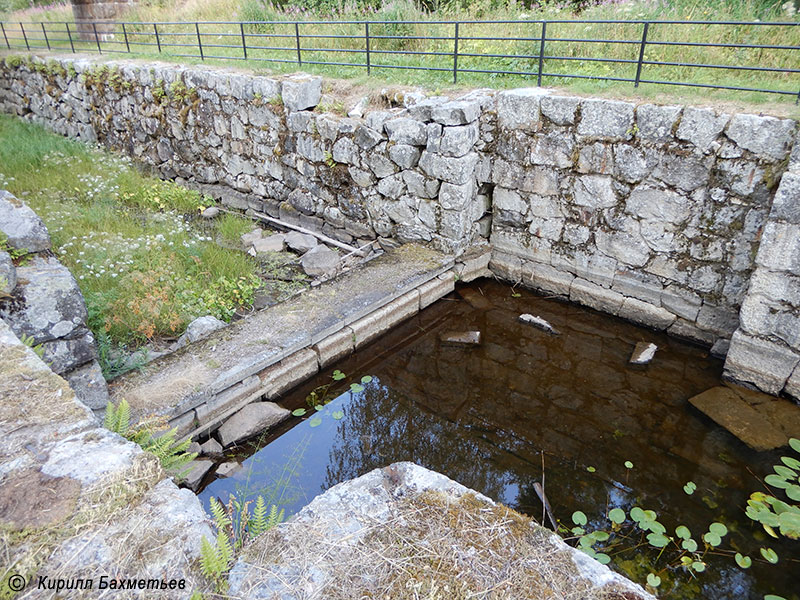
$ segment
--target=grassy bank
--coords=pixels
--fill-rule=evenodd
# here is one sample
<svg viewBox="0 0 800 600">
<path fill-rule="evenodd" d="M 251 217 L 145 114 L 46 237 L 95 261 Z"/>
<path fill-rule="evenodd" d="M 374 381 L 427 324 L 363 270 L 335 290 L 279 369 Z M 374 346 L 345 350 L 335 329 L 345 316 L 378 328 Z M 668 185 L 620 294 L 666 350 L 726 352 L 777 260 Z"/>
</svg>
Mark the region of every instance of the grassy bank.
<svg viewBox="0 0 800 600">
<path fill-rule="evenodd" d="M 132 21 L 272 21 L 244 26 L 248 60 L 228 64 L 267 68 L 281 73 L 298 69 L 294 21 L 329 21 L 301 24 L 303 69 L 328 76 L 366 79 L 365 67 L 312 64 L 316 62 L 365 63 L 366 55 L 348 51 L 365 49 L 365 26 L 334 21 L 360 20 L 385 21 L 370 26 L 372 78 L 381 82 L 421 85 L 434 90 L 452 84 L 454 25 L 437 20 L 500 20 L 508 23 L 460 24 L 459 35 L 459 83 L 470 86 L 512 87 L 531 84 L 536 78 L 521 73 L 537 72 L 541 25 L 530 20 L 674 20 L 682 23 L 650 26 L 644 61 L 797 69 L 797 50 L 658 45 L 664 42 L 800 46 L 800 27 L 744 25 L 734 26 L 686 24 L 696 20 L 797 22 L 794 5 L 770 0 L 699 1 L 695 0 L 609 1 L 575 13 L 574 7 L 543 2 L 530 8 L 511 2 L 435 2 L 428 11 L 408 0 L 398 0 L 374 6 L 323 0 L 310 0 L 281 7 L 259 0 L 241 0 L 233 13 L 229 1 L 168 0 L 163 3 L 139 3 L 125 17 Z M 643 83 L 636 91 L 630 82 L 576 79 L 557 75 L 578 75 L 602 78 L 634 78 L 643 28 L 640 23 L 548 23 L 547 37 L 560 39 L 546 43 L 544 55 L 554 57 L 543 62 L 543 84 L 588 92 L 615 90 L 643 95 L 666 93 L 753 102 L 793 102 L 796 97 Z M 800 89 L 800 73 L 697 68 L 673 65 L 644 65 L 641 79 L 791 91 L 795 96 Z M 243 58 L 240 26 L 220 24 L 201 25 L 199 34 L 207 56 Z M 194 25 L 159 25 L 162 58 L 187 61 L 177 54 L 199 54 L 197 47 L 175 47 L 168 44 L 197 44 L 196 29 Z M 72 21 L 71 8 L 58 3 L 52 7 L 13 13 L 8 20 Z M 138 57 L 158 54 L 152 26 L 128 25 L 129 40 L 152 46 L 131 46 Z M 106 44 L 109 50 L 126 48 L 121 34 Z M 563 41 L 565 40 L 625 40 L 633 43 Z M 21 37 L 18 26 L 9 25 L 9 35 Z M 483 70 L 509 71 L 513 74 L 479 73 Z M 598 57 L 631 62 L 597 62 Z M 54 46 L 68 47 L 67 42 L 51 41 Z M 93 49 L 92 43 L 83 43 L 85 50 Z M 411 71 L 390 67 L 417 67 Z M 436 55 L 414 54 L 427 51 Z"/>
<path fill-rule="evenodd" d="M 213 241 L 218 231 L 197 221 L 199 209 L 208 202 L 196 192 L 140 174 L 129 160 L 52 134 L 39 126 L 10 117 L 0 115 L 0 185 L 25 201 L 42 217 L 51 234 L 54 252 L 75 276 L 84 295 L 89 313 L 89 324 L 102 345 L 137 345 L 159 338 L 173 338 L 181 334 L 190 320 L 208 314 L 229 321 L 237 308 L 251 304 L 255 290 L 261 286 L 258 264 L 243 252 L 222 248 Z M 227 219 L 224 226 L 226 232 L 253 226 L 248 222 Z"/>
</svg>

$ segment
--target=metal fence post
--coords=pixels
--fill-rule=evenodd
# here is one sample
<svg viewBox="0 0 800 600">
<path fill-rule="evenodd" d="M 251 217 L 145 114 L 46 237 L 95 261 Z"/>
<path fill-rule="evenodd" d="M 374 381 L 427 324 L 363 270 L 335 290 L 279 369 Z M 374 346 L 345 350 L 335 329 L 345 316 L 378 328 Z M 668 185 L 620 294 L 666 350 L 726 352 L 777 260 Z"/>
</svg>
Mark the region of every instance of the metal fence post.
<svg viewBox="0 0 800 600">
<path fill-rule="evenodd" d="M 69 25 L 69 22 L 65 22 L 66 30 L 68 37 L 71 49 L 71 52 L 74 53 L 75 51 L 74 44 Z"/>
<path fill-rule="evenodd" d="M 297 55 L 298 65 L 302 66 L 301 51 L 300 37 L 299 30 L 299 23 L 295 22 L 296 41 Z"/>
<path fill-rule="evenodd" d="M 458 60 L 458 52 L 459 30 L 459 24 L 460 23 L 456 22 L 454 32 L 454 41 L 453 64 L 453 82 L 457 84 Z"/>
<path fill-rule="evenodd" d="M 96 22 L 92 23 L 98 51 L 98 53 L 102 54 L 102 51 L 100 41 L 100 37 L 97 31 Z"/>
<path fill-rule="evenodd" d="M 365 24 L 365 38 L 366 58 L 367 72 L 369 76 L 371 70 L 370 55 L 370 45 L 369 28 L 369 24 L 367 21 Z"/>
<path fill-rule="evenodd" d="M 124 37 L 124 39 L 126 47 L 126 52 L 130 54 L 130 46 L 125 23 L 123 21 L 122 25 L 122 29 Z"/>
<path fill-rule="evenodd" d="M 47 47 L 48 51 L 52 50 L 51 49 L 50 43 L 46 32 L 45 23 L 43 22 L 42 21 L 41 25 L 44 37 Z"/>
<path fill-rule="evenodd" d="M 199 27 L 199 23 L 197 22 L 195 23 L 196 27 L 196 31 L 198 44 L 201 60 L 205 61 L 204 60 L 204 55 L 202 45 L 201 37 Z"/>
<path fill-rule="evenodd" d="M 0 22 L 0 28 L 2 28 L 2 30 L 3 36 L 7 45 L 8 49 L 11 49 L 11 46 L 7 37 L 6 32 L 4 26 L 2 22 Z"/>
<path fill-rule="evenodd" d="M 547 22 L 542 20 L 541 34 L 538 65 L 537 86 L 541 87 L 543 68 L 543 58 L 545 46 L 546 36 L 546 28 Z"/>
<path fill-rule="evenodd" d="M 29 52 L 30 48 L 30 47 L 28 39 L 26 33 L 24 29 L 24 26 L 22 22 L 19 22 L 23 36 L 25 42 L 26 48 Z"/>
<path fill-rule="evenodd" d="M 159 35 L 157 25 L 157 23 L 153 23 L 154 27 L 154 33 L 155 35 L 158 48 L 158 52 L 161 53 L 161 47 Z"/>
<path fill-rule="evenodd" d="M 640 80 L 641 73 L 642 69 L 646 43 L 647 43 L 647 38 L 649 26 L 650 22 L 645 22 L 640 46 L 634 87 L 638 87 Z"/>
<path fill-rule="evenodd" d="M 244 58 L 246 61 L 247 57 L 247 52 L 245 36 L 244 29 L 244 25 L 241 21 L 240 24 L 240 30 L 241 34 L 242 46 Z"/>
</svg>

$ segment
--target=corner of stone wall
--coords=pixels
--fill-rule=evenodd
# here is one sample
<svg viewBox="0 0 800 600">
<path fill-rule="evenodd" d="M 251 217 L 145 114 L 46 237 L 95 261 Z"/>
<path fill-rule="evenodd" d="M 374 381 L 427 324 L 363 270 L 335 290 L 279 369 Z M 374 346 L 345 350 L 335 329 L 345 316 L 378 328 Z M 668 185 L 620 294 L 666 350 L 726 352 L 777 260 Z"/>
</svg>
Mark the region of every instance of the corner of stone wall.
<svg viewBox="0 0 800 600">
<path fill-rule="evenodd" d="M 750 383 L 772 394 L 785 393 L 800 400 L 800 133 L 798 133 L 788 163 L 787 169 L 781 178 L 773 199 L 768 218 L 763 230 L 753 273 L 740 311 L 740 325 L 732 339 L 725 365 L 725 375 L 736 380 Z"/>
</svg>

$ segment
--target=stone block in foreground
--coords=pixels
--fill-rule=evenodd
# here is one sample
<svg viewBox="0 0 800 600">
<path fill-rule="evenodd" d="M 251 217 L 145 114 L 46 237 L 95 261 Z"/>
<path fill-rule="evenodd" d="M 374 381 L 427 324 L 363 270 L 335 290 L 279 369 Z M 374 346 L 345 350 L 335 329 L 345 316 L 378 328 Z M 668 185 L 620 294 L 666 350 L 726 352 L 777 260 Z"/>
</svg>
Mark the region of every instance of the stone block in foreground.
<svg viewBox="0 0 800 600">
<path fill-rule="evenodd" d="M 343 598 L 384 597 L 387 590 L 409 590 L 408 586 L 429 586 L 416 589 L 420 596 L 433 585 L 450 591 L 445 597 L 469 597 L 471 593 L 493 589 L 500 598 L 534 597 L 645 600 L 654 598 L 640 587 L 563 542 L 558 536 L 531 520 L 441 475 L 407 461 L 372 471 L 356 479 L 336 485 L 310 503 L 291 520 L 257 538 L 231 570 L 229 595 L 245 599 Z M 509 578 L 507 573 L 528 574 Z"/>
</svg>

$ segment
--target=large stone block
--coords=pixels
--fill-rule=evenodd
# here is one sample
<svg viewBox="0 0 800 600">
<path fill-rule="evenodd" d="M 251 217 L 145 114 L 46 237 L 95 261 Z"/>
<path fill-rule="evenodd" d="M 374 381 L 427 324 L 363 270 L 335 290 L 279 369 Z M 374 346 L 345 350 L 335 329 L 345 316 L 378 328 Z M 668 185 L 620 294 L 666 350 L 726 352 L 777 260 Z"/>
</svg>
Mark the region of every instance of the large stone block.
<svg viewBox="0 0 800 600">
<path fill-rule="evenodd" d="M 384 128 L 389 138 L 389 140 L 397 144 L 416 145 L 425 145 L 427 141 L 427 130 L 424 124 L 413 119 L 405 118 L 397 118 L 384 122 Z"/>
<path fill-rule="evenodd" d="M 671 326 L 676 319 L 675 315 L 665 309 L 634 298 L 627 297 L 624 301 L 617 314 L 618 316 L 649 327 L 659 330 L 664 330 Z"/>
<path fill-rule="evenodd" d="M 460 185 L 448 183 L 442 183 L 440 187 L 438 197 L 439 203 L 444 210 L 461 210 L 467 207 L 468 204 L 475 200 L 476 194 L 476 185 L 471 179 L 469 182 Z"/>
<path fill-rule="evenodd" d="M 790 173 L 786 172 L 782 177 L 778 188 L 773 199 L 770 215 L 771 219 L 781 220 L 798 225 L 800 225 L 800 173 Z"/>
<path fill-rule="evenodd" d="M 465 125 L 473 122 L 479 118 L 481 110 L 480 102 L 468 100 L 456 100 L 435 106 L 432 111 L 432 119 L 438 123 L 446 126 L 461 125 Z"/>
<path fill-rule="evenodd" d="M 478 161 L 478 154 L 473 152 L 458 158 L 450 157 L 446 157 L 423 150 L 419 163 L 420 168 L 429 176 L 451 183 L 458 184 L 464 184 L 474 178 L 474 171 Z"/>
<path fill-rule="evenodd" d="M 726 113 L 718 114 L 715 110 L 708 108 L 687 107 L 684 111 L 680 124 L 675 134 L 678 138 L 692 143 L 701 152 L 707 152 L 720 135 L 730 119 L 730 115 Z"/>
<path fill-rule="evenodd" d="M 513 90 L 503 91 L 497 95 L 497 118 L 498 126 L 502 128 L 535 131 L 539 130 L 540 101 L 550 92 L 541 88 L 524 88 Z"/>
<path fill-rule="evenodd" d="M 632 191 L 626 202 L 626 212 L 638 218 L 674 224 L 680 224 L 686 221 L 691 216 L 692 204 L 688 198 L 671 190 L 654 188 L 643 184 Z"/>
<path fill-rule="evenodd" d="M 568 97 L 545 95 L 541 95 L 540 106 L 539 106 L 541 114 L 557 125 L 571 125 L 575 123 L 577 109 L 580 103 L 581 99 L 576 97 Z"/>
<path fill-rule="evenodd" d="M 590 282 L 577 277 L 571 284 L 569 297 L 572 302 L 576 302 L 581 304 L 612 315 L 617 315 L 625 300 L 623 295 Z"/>
<path fill-rule="evenodd" d="M 323 369 L 354 352 L 354 334 L 352 329 L 345 327 L 345 328 L 331 335 L 317 343 L 313 348 L 318 356 L 319 367 Z"/>
<path fill-rule="evenodd" d="M 550 294 L 556 294 L 561 296 L 568 297 L 570 292 L 571 284 L 576 277 L 570 273 L 558 270 L 550 265 L 536 262 L 528 261 L 522 267 L 522 278 L 525 285 Z"/>
<path fill-rule="evenodd" d="M 321 91 L 322 77 L 314 77 L 302 74 L 291 76 L 282 81 L 281 86 L 281 96 L 284 105 L 290 112 L 294 111 L 310 109 L 318 105 L 321 97 Z"/>
<path fill-rule="evenodd" d="M 597 99 L 588 99 L 581 102 L 581 120 L 578 126 L 578 134 L 584 136 L 606 138 L 616 140 L 630 140 L 633 134 L 634 104 L 625 102 Z"/>
<path fill-rule="evenodd" d="M 764 229 L 755 263 L 772 271 L 788 271 L 795 275 L 800 275 L 800 226 L 796 225 L 777 222 L 768 222 Z"/>
<path fill-rule="evenodd" d="M 50 248 L 50 238 L 46 228 L 39 216 L 23 202 L 6 191 L 0 191 L 0 231 L 7 239 L 8 245 L 13 248 L 30 252 L 39 252 Z"/>
<path fill-rule="evenodd" d="M 218 430 L 218 436 L 224 448 L 237 442 L 246 440 L 266 429 L 274 426 L 290 417 L 289 411 L 271 402 L 259 402 L 249 404 L 228 419 Z"/>
<path fill-rule="evenodd" d="M 776 395 L 782 391 L 787 381 L 800 361 L 800 356 L 781 344 L 748 335 L 739 330 L 734 333 L 725 363 L 725 375 L 736 380 L 752 383 L 765 392 Z"/>
<path fill-rule="evenodd" d="M 576 205 L 586 207 L 593 210 L 612 207 L 617 204 L 618 198 L 613 186 L 611 177 L 599 175 L 585 175 L 575 177 L 572 183 L 572 188 L 573 200 Z"/>
<path fill-rule="evenodd" d="M 796 128 L 796 121 L 789 119 L 779 119 L 774 117 L 745 114 L 737 114 L 731 120 L 726 132 L 727 136 L 739 146 L 756 154 L 761 157 L 777 161 L 784 160 L 792 145 Z"/>
<path fill-rule="evenodd" d="M 679 117 L 682 109 L 680 106 L 666 106 L 647 104 L 637 106 L 636 115 L 636 121 L 638 129 L 637 136 L 639 139 L 655 143 L 661 143 L 669 141 L 673 138 L 673 128 Z"/>
</svg>

